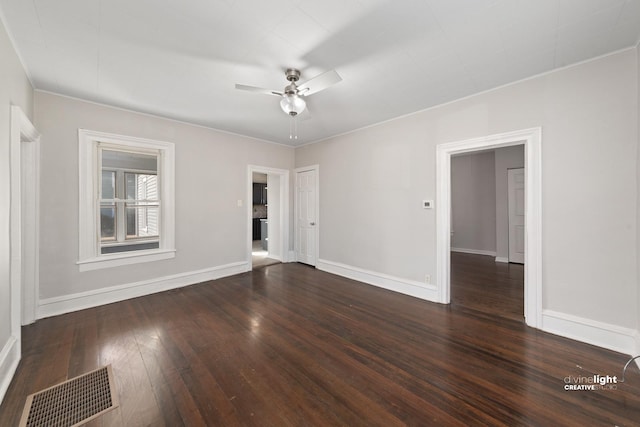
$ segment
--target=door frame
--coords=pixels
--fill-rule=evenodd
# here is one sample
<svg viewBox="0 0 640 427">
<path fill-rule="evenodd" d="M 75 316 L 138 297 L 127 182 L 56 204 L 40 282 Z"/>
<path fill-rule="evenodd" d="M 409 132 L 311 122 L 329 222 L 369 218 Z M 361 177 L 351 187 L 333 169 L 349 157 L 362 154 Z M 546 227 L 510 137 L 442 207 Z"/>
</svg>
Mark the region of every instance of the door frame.
<svg viewBox="0 0 640 427">
<path fill-rule="evenodd" d="M 525 232 L 524 313 L 526 325 L 537 328 L 542 328 L 542 182 L 541 178 L 542 166 L 541 150 L 542 136 L 542 127 L 532 128 L 454 142 L 439 144 L 436 148 L 436 175 L 437 194 L 436 201 L 437 247 L 436 258 L 438 297 L 438 302 L 450 304 L 450 244 L 451 216 L 451 156 L 458 154 L 517 145 L 525 145 Z"/>
<path fill-rule="evenodd" d="M 278 175 L 280 179 L 280 213 L 279 217 L 280 225 L 280 231 L 282 262 L 289 262 L 289 201 L 290 199 L 289 190 L 290 171 L 288 170 L 256 165 L 248 165 L 247 172 L 247 195 L 246 199 L 247 211 L 247 260 L 248 266 L 247 271 L 252 271 L 252 223 L 253 217 L 252 213 L 253 199 L 253 173 L 260 173 L 270 175 Z"/>
<path fill-rule="evenodd" d="M 39 179 L 40 164 L 39 160 L 40 146 L 40 135 L 27 116 L 19 106 L 11 105 L 10 155 L 10 248 L 11 330 L 12 336 L 17 340 L 16 344 L 20 350 L 21 332 L 21 325 L 32 323 L 36 320 L 39 289 L 39 201 L 40 190 Z M 23 265 L 29 266 L 33 270 L 31 275 L 23 277 Z M 24 227 L 34 231 L 30 238 L 25 240 L 23 234 Z M 30 211 L 23 211 L 23 201 L 24 197 L 29 197 L 29 203 L 25 203 Z M 25 173 L 30 179 L 22 180 Z M 25 277 L 29 282 L 24 282 Z"/>
<path fill-rule="evenodd" d="M 321 224 L 320 218 L 319 193 L 319 164 L 311 165 L 294 169 L 295 176 L 294 195 L 294 210 L 293 214 L 294 220 L 294 256 L 296 261 L 300 261 L 297 259 L 298 249 L 298 224 L 297 211 L 299 202 L 297 189 L 298 183 L 298 177 L 299 173 L 314 170 L 316 175 L 315 184 L 316 223 L 314 227 L 315 236 L 315 246 L 314 250 L 315 254 L 315 260 L 313 266 L 317 265 L 319 257 L 319 238 L 320 234 L 319 231 Z"/>
</svg>

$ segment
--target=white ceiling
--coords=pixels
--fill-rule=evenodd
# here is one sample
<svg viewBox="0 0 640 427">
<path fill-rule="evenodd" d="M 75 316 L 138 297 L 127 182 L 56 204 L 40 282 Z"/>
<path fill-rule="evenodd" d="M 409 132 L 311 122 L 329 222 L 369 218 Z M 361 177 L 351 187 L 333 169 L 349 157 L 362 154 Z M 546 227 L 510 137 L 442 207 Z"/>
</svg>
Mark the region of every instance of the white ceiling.
<svg viewBox="0 0 640 427">
<path fill-rule="evenodd" d="M 296 146 L 332 136 L 479 92 L 637 44 L 640 39 L 640 0 L 180 0 L 0 0 L 0 11 L 35 88 Z M 236 83 L 282 90 L 286 83 L 284 69 L 297 66 L 302 72 L 301 82 L 333 68 L 342 76 L 343 81 L 306 99 L 311 113 L 299 115 L 299 140 L 289 140 L 289 119 L 279 107 L 279 98 L 235 90 Z"/>
</svg>

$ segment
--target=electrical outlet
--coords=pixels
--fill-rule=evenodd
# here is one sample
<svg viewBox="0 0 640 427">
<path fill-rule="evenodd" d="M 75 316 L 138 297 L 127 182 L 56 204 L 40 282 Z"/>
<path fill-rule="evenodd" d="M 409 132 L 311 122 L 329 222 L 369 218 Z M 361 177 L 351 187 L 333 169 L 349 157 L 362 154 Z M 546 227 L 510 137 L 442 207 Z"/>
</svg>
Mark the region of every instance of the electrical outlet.
<svg viewBox="0 0 640 427">
<path fill-rule="evenodd" d="M 427 274 L 425 277 L 425 283 L 427 284 L 431 284 L 431 275 Z"/>
</svg>

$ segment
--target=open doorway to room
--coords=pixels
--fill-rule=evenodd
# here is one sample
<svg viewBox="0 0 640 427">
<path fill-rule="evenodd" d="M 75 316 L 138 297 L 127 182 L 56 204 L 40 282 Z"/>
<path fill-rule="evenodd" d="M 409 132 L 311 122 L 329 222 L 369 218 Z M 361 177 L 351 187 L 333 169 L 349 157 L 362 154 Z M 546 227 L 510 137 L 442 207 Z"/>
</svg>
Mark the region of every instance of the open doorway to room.
<svg viewBox="0 0 640 427">
<path fill-rule="evenodd" d="M 285 170 L 274 169 L 256 166 L 249 166 L 249 192 L 248 196 L 249 218 L 249 256 L 251 269 L 258 268 L 287 261 L 288 253 L 288 224 L 289 172 Z"/>
<path fill-rule="evenodd" d="M 538 127 L 459 141 L 440 144 L 436 147 L 436 184 L 437 188 L 436 201 L 436 261 L 438 301 L 444 304 L 451 304 L 452 246 L 452 183 L 451 174 L 452 158 L 458 155 L 515 146 L 524 145 L 524 172 L 522 176 L 527 191 L 522 190 L 524 215 L 524 224 L 523 249 L 525 262 L 523 267 L 524 285 L 524 319 L 527 325 L 536 328 L 542 328 L 542 202 L 541 181 L 542 160 L 541 153 L 542 129 Z"/>
<path fill-rule="evenodd" d="M 524 321 L 524 144 L 470 152 L 451 156 L 451 304 L 457 306 L 518 321 Z"/>
</svg>

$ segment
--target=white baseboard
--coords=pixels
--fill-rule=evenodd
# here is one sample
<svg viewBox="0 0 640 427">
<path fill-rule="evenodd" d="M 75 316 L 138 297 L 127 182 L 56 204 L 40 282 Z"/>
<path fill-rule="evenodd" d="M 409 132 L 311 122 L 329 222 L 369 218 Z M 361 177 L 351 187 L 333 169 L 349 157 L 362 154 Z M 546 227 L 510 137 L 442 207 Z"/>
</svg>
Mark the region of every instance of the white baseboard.
<svg viewBox="0 0 640 427">
<path fill-rule="evenodd" d="M 20 350 L 19 343 L 15 336 L 11 335 L 0 352 L 0 402 L 1 404 L 12 380 L 20 360 Z"/>
<path fill-rule="evenodd" d="M 296 256 L 295 251 L 289 251 L 289 254 L 287 262 L 296 262 Z"/>
<path fill-rule="evenodd" d="M 277 260 L 281 262 L 281 263 L 285 262 L 281 256 L 268 253 L 267 256 L 268 258 Z"/>
<path fill-rule="evenodd" d="M 497 252 L 493 251 L 474 249 L 458 248 L 451 247 L 450 251 L 455 252 L 466 253 L 471 254 L 484 255 L 491 256 L 495 257 Z"/>
<path fill-rule="evenodd" d="M 542 330 L 558 335 L 612 350 L 628 355 L 637 354 L 637 345 L 636 343 L 638 331 L 631 329 L 592 320 L 550 310 L 543 310 L 542 317 Z"/>
<path fill-rule="evenodd" d="M 504 263 L 509 263 L 509 259 L 506 257 L 500 257 L 496 256 L 495 258 L 495 262 Z"/>
<path fill-rule="evenodd" d="M 98 306 L 159 292 L 177 288 L 246 272 L 249 268 L 249 262 L 243 261 L 201 270 L 183 273 L 137 282 L 57 297 L 40 300 L 37 313 L 39 319 Z"/>
<path fill-rule="evenodd" d="M 385 274 L 331 261 L 319 259 L 316 265 L 317 269 L 386 289 L 433 302 L 438 302 L 438 292 L 436 286 L 406 279 L 396 277 Z"/>
</svg>

